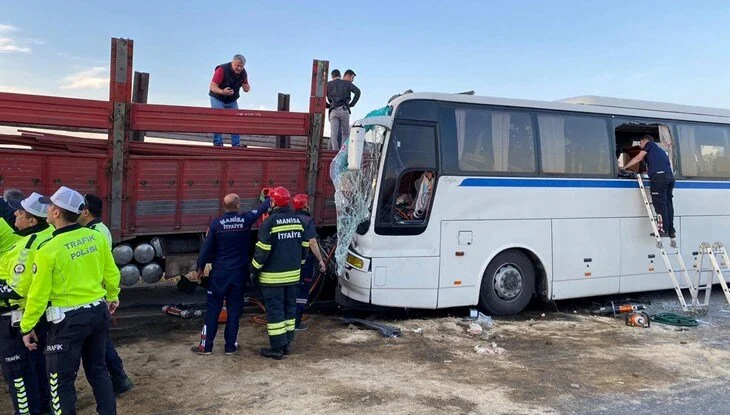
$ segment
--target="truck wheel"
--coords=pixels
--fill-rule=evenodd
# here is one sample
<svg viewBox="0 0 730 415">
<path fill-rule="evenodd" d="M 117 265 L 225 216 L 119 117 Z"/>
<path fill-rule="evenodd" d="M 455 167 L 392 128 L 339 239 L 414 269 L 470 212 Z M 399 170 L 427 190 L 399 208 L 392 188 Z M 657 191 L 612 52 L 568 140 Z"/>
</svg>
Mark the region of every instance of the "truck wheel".
<svg viewBox="0 0 730 415">
<path fill-rule="evenodd" d="M 523 310 L 529 303 L 534 292 L 535 280 L 533 265 L 527 256 L 518 250 L 509 250 L 499 254 L 490 262 L 483 276 L 481 286 L 479 301 L 479 308 L 493 315 L 505 315 L 516 314 Z"/>
</svg>

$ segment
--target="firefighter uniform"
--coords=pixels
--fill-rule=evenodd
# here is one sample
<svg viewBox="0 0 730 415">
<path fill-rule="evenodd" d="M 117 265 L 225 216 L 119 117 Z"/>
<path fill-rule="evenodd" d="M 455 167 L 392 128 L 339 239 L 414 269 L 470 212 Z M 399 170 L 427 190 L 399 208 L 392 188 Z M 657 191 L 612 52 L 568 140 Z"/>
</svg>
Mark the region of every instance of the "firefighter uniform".
<svg viewBox="0 0 730 415">
<path fill-rule="evenodd" d="M 313 253 L 308 250 L 307 255 L 302 270 L 301 280 L 298 288 L 296 318 L 296 328 L 300 327 L 302 316 L 309 299 L 309 294 L 314 280 L 316 263 L 316 259 Z M 302 222 L 304 230 L 304 241 L 317 238 L 316 225 L 310 213 L 304 209 L 297 209 L 296 214 Z"/>
<path fill-rule="evenodd" d="M 294 338 L 296 313 L 296 300 L 302 265 L 309 249 L 309 243 L 304 237 L 304 227 L 301 220 L 288 206 L 290 195 L 285 188 L 275 188 L 270 194 L 275 208 L 259 229 L 257 242 L 251 268 L 252 276 L 259 284 L 265 301 L 267 324 L 270 346 L 261 350 L 263 356 L 282 360 L 284 354 L 288 354 L 290 344 Z"/>
<path fill-rule="evenodd" d="M 245 283 L 249 280 L 248 270 L 251 229 L 256 222 L 269 208 L 270 202 L 266 198 L 258 209 L 240 214 L 236 211 L 228 212 L 212 221 L 199 255 L 197 266 L 199 270 L 203 270 L 208 262 L 212 264 L 207 295 L 205 323 L 202 331 L 200 344 L 193 351 L 200 354 L 210 354 L 212 350 L 218 327 L 218 321 L 225 299 L 227 311 L 226 325 L 224 333 L 225 343 L 224 352 L 230 354 L 236 352 L 240 318 L 243 312 Z"/>
<path fill-rule="evenodd" d="M 40 243 L 49 238 L 53 229 L 45 221 L 16 232 L 20 239 L 0 260 L 0 314 L 0 363 L 4 377 L 9 389 L 16 414 L 38 414 L 50 410 L 50 394 L 46 371 L 45 359 L 41 350 L 29 351 L 24 344 L 15 317 L 21 313 L 25 305 L 24 298 L 27 294 L 33 278 L 32 269 L 35 253 Z M 41 195 L 35 193 L 21 203 L 27 205 L 22 207 L 37 217 L 45 217 L 45 206 L 37 202 Z M 46 321 L 40 321 L 34 329 L 42 345 L 46 330 Z"/>
<path fill-rule="evenodd" d="M 36 253 L 33 268 L 34 277 L 26 300 L 26 308 L 20 324 L 22 335 L 28 336 L 45 312 L 50 325 L 45 350 L 53 412 L 57 414 L 75 414 L 76 394 L 74 383 L 81 360 L 96 401 L 98 414 L 116 414 L 116 402 L 110 377 L 105 362 L 105 346 L 109 323 L 109 313 L 106 301 L 118 301 L 120 275 L 107 242 L 97 231 L 74 224 L 55 229 L 51 238 L 40 245 Z M 78 213 L 83 209 L 83 196 L 70 189 L 62 186 L 49 200 L 56 208 Z"/>
</svg>

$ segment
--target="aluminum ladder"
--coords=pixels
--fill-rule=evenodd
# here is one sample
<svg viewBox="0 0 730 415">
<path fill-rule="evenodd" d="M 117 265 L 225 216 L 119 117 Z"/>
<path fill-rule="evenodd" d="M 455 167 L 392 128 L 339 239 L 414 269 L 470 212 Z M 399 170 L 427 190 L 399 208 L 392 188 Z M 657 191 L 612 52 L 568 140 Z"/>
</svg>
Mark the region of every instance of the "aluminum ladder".
<svg viewBox="0 0 730 415">
<path fill-rule="evenodd" d="M 638 174 L 636 176 L 638 184 L 647 215 L 649 219 L 657 247 L 663 260 L 668 274 L 672 281 L 676 293 L 684 312 L 691 312 L 703 314 L 707 312 L 707 306 L 698 302 L 698 288 L 693 282 L 687 269 L 679 249 L 675 238 L 671 238 L 670 243 L 671 251 L 668 252 L 660 235 L 657 218 L 644 185 L 642 175 Z M 682 288 L 677 277 L 677 273 L 681 274 L 690 292 L 691 302 L 688 304 L 682 291 Z M 676 256 L 679 267 L 675 269 L 669 256 Z"/>
<path fill-rule="evenodd" d="M 730 266 L 730 259 L 723 243 L 717 242 L 711 245 L 704 241 L 700 246 L 698 252 L 695 256 L 695 261 L 694 266 L 696 274 L 696 282 L 698 289 L 704 289 L 704 305 L 709 306 L 710 297 L 715 277 L 717 277 L 726 297 L 728 304 L 730 304 L 730 291 L 722 271 L 723 267 L 727 271 Z M 702 274 L 707 272 L 711 273 L 708 280 L 702 286 Z M 709 258 L 709 264 L 712 268 L 706 269 L 703 268 L 705 257 Z"/>
</svg>

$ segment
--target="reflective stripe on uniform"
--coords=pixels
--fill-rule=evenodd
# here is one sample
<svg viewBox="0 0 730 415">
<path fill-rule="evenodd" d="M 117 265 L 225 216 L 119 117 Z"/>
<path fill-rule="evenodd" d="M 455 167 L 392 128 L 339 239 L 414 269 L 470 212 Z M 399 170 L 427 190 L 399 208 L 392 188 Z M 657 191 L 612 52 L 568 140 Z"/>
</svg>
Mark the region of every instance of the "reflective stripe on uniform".
<svg viewBox="0 0 730 415">
<path fill-rule="evenodd" d="M 301 263 L 303 266 L 306 262 L 306 260 L 301 260 Z"/>
<path fill-rule="evenodd" d="M 269 251 L 271 250 L 271 246 L 270 244 L 266 244 L 260 241 L 258 241 L 255 246 L 264 250 Z"/>
<path fill-rule="evenodd" d="M 300 224 L 293 224 L 291 225 L 283 225 L 272 227 L 270 233 L 274 233 L 290 231 L 299 231 L 303 232 L 304 230 L 303 226 Z"/>
<path fill-rule="evenodd" d="M 285 320 L 286 327 L 286 331 L 293 331 L 295 330 L 296 320 L 294 319 L 287 319 L 289 320 Z"/>
<path fill-rule="evenodd" d="M 253 259 L 252 261 L 252 265 L 257 269 L 260 269 L 264 266 L 255 260 L 257 259 Z"/>
<path fill-rule="evenodd" d="M 303 241 L 302 243 L 302 247 L 307 248 L 311 247 L 310 246 L 310 242 L 307 241 Z"/>
<path fill-rule="evenodd" d="M 58 378 L 58 373 L 50 373 L 49 380 L 50 387 L 52 408 L 55 415 L 59 415 L 62 414 L 60 402 L 60 398 L 58 394 L 59 381 Z"/>
<path fill-rule="evenodd" d="M 259 282 L 263 284 L 281 284 L 297 282 L 299 281 L 301 273 L 300 269 L 292 271 L 278 272 L 261 272 Z"/>
<path fill-rule="evenodd" d="M 279 322 L 277 323 L 267 323 L 267 327 L 268 335 L 273 336 L 285 334 L 287 331 L 287 323 L 285 322 Z"/>
</svg>

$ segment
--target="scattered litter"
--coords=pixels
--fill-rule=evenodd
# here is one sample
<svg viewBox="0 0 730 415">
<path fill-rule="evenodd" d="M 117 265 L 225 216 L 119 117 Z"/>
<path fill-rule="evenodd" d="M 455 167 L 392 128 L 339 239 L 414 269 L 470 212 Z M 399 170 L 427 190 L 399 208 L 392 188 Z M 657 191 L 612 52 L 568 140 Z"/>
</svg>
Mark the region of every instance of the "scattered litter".
<svg viewBox="0 0 730 415">
<path fill-rule="evenodd" d="M 470 308 L 469 313 L 469 318 L 474 319 L 476 319 L 480 313 L 476 308 Z"/>
<path fill-rule="evenodd" d="M 368 396 L 364 397 L 360 400 L 363 402 L 364 402 L 370 399 L 370 397 Z"/>
<path fill-rule="evenodd" d="M 411 331 L 417 334 L 421 334 L 423 332 L 423 328 L 419 328 L 421 327 L 413 329 Z"/>
<path fill-rule="evenodd" d="M 570 386 L 573 388 L 578 389 L 580 389 L 580 385 L 576 383 L 572 383 Z"/>
<path fill-rule="evenodd" d="M 467 330 L 467 333 L 474 335 L 481 334 L 483 330 L 481 326 L 479 324 L 475 323 L 470 323 Z"/>
<path fill-rule="evenodd" d="M 203 312 L 201 308 L 191 304 L 170 304 L 162 307 L 162 312 L 166 314 L 179 317 L 185 319 L 202 316 Z"/>
<path fill-rule="evenodd" d="M 444 360 L 443 363 L 448 364 L 452 363 L 452 361 L 450 360 Z"/>
<path fill-rule="evenodd" d="M 499 347 L 498 348 L 496 343 L 492 343 L 486 346 L 478 345 L 477 344 L 474 348 L 475 353 L 479 354 L 498 355 L 502 355 L 506 353 L 506 349 Z"/>
<path fill-rule="evenodd" d="M 543 313 L 542 312 L 541 317 L 545 317 L 546 315 L 547 314 Z"/>
<path fill-rule="evenodd" d="M 679 342 L 681 343 L 680 344 L 684 345 L 688 344 L 688 342 L 684 340 L 683 340 Z"/>
<path fill-rule="evenodd" d="M 476 321 L 477 325 L 478 323 L 482 328 L 487 329 L 489 329 L 493 327 L 493 320 L 491 316 L 488 316 L 480 312 L 479 312 Z"/>
<path fill-rule="evenodd" d="M 363 319 L 353 318 L 343 318 L 341 319 L 344 324 L 355 325 L 359 324 L 378 331 L 385 337 L 400 337 L 402 334 L 400 329 L 396 327 L 390 326 L 385 324 Z"/>
</svg>

